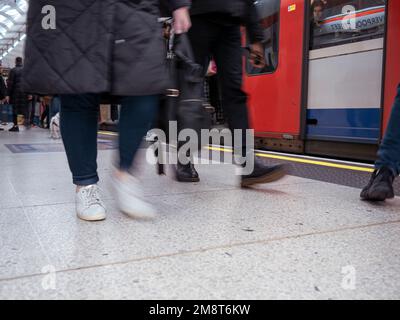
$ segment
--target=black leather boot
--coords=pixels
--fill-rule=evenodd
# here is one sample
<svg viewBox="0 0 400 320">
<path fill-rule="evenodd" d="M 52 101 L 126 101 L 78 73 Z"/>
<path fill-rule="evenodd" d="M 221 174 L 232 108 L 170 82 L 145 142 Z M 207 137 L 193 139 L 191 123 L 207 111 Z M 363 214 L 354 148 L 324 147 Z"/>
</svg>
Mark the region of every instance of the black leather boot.
<svg viewBox="0 0 400 320">
<path fill-rule="evenodd" d="M 372 201 L 384 201 L 387 199 L 391 199 L 395 197 L 394 193 L 393 184 L 395 177 L 392 170 L 388 167 L 384 167 L 375 171 L 372 176 L 368 184 L 362 191 L 360 196 L 363 200 Z"/>
<path fill-rule="evenodd" d="M 258 184 L 270 183 L 279 180 L 284 177 L 287 173 L 288 167 L 284 164 L 280 164 L 272 166 L 268 166 L 256 157 L 255 156 L 254 165 L 254 169 L 252 173 L 248 175 L 242 175 L 241 180 L 241 187 L 249 187 L 253 185 Z"/>
<path fill-rule="evenodd" d="M 176 171 L 176 177 L 177 181 L 182 182 L 199 182 L 200 180 L 199 175 L 196 170 L 193 164 L 190 162 L 189 164 L 185 165 L 178 163 Z"/>
</svg>

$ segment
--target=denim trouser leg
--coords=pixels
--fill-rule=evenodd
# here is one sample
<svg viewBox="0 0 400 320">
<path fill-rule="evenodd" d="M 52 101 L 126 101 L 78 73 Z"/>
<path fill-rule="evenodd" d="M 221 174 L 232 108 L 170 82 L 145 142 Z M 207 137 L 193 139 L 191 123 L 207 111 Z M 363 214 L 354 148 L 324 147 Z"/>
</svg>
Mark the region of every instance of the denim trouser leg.
<svg viewBox="0 0 400 320">
<path fill-rule="evenodd" d="M 73 181 L 75 185 L 84 186 L 94 184 L 98 182 L 97 165 L 97 138 L 100 96 L 95 94 L 84 94 L 82 95 L 65 95 L 61 96 L 60 128 L 70 168 L 73 175 Z M 139 148 L 143 138 L 147 131 L 151 122 L 154 118 L 157 111 L 159 100 L 159 96 L 139 96 L 135 97 L 121 97 L 120 136 L 119 140 L 120 150 L 120 169 L 127 170 L 131 168 L 135 154 Z"/>
<path fill-rule="evenodd" d="M 399 84 L 398 91 L 392 111 L 390 119 L 384 139 L 380 147 L 378 154 L 378 159 L 376 163 L 376 168 L 379 169 L 385 166 L 391 168 L 396 176 L 400 174 L 400 86 Z"/>
<path fill-rule="evenodd" d="M 73 176 L 73 183 L 80 186 L 85 186 L 97 183 L 99 179 L 97 172 L 97 137 L 99 113 L 100 96 L 95 94 L 84 94 L 80 95 L 61 95 L 60 129 L 68 160 L 70 169 Z"/>
<path fill-rule="evenodd" d="M 125 97 L 121 98 L 121 111 L 119 123 L 119 135 L 120 169 L 124 171 L 128 171 L 132 165 L 134 157 L 140 146 L 144 137 L 149 129 L 158 109 L 159 101 L 159 96 L 136 96 L 134 97 Z"/>
</svg>

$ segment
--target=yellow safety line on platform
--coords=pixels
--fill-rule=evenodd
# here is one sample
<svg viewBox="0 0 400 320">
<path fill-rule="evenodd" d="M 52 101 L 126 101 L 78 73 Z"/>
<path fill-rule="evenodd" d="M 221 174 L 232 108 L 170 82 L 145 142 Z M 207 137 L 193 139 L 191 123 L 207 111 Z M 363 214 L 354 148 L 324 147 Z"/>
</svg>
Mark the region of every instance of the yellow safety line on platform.
<svg viewBox="0 0 400 320">
<path fill-rule="evenodd" d="M 98 133 L 102 135 L 104 135 L 117 136 L 118 134 L 114 132 L 99 131 Z"/>
<path fill-rule="evenodd" d="M 330 167 L 349 170 L 367 172 L 371 174 L 374 170 L 375 169 L 358 166 L 347 165 L 315 160 L 304 159 L 293 157 L 276 155 L 260 153 L 256 153 L 257 156 L 261 157 L 288 161 L 301 163 L 317 165 L 321 166 Z M 232 149 L 229 149 L 217 147 L 205 147 L 208 149 L 214 151 L 220 151 L 232 153 Z"/>
<path fill-rule="evenodd" d="M 286 156 L 274 155 L 272 154 L 256 153 L 257 156 L 261 157 L 288 161 L 321 166 L 330 167 L 348 170 L 358 171 L 371 173 L 375 170 L 372 168 L 365 168 L 367 167 L 349 165 L 333 163 L 331 162 L 312 160 Z M 219 151 L 232 153 L 232 149 L 225 148 L 219 147 L 215 147 L 207 146 L 206 149 L 214 151 Z M 99 131 L 99 134 L 113 136 L 117 136 L 118 134 L 114 132 Z"/>
</svg>

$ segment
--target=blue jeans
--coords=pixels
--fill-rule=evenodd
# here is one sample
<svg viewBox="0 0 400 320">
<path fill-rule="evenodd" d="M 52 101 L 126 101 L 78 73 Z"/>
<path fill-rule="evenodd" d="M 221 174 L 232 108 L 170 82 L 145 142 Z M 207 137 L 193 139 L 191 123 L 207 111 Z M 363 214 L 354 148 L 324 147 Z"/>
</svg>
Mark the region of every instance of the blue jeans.
<svg viewBox="0 0 400 320">
<path fill-rule="evenodd" d="M 61 95 L 60 129 L 68 160 L 69 166 L 73 176 L 73 183 L 80 186 L 85 186 L 97 183 L 99 179 L 97 172 L 97 138 L 99 115 L 99 108 L 101 100 L 100 95 L 94 94 L 84 94 L 80 95 Z M 119 123 L 119 170 L 128 171 L 132 166 L 134 157 L 141 144 L 142 140 L 148 129 L 158 109 L 159 100 L 159 96 L 120 97 L 121 111 Z"/>
<path fill-rule="evenodd" d="M 389 167 L 397 177 L 400 173 L 400 85 L 399 85 L 397 94 L 392 111 L 387 130 L 383 141 L 380 147 L 378 154 L 378 159 L 376 163 L 376 168 L 379 169 L 383 167 Z"/>
<path fill-rule="evenodd" d="M 59 96 L 54 96 L 56 97 L 53 97 L 50 104 L 49 115 L 49 121 L 51 121 L 51 120 L 56 114 L 60 112 L 61 106 L 61 100 Z"/>
</svg>

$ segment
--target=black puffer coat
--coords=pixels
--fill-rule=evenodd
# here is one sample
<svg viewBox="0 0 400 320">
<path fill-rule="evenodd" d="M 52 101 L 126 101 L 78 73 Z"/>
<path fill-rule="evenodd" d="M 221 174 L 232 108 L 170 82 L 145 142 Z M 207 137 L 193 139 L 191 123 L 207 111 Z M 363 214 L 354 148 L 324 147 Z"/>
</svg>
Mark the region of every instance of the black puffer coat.
<svg viewBox="0 0 400 320">
<path fill-rule="evenodd" d="M 146 95 L 163 93 L 168 84 L 165 61 L 166 56 L 161 24 L 157 21 L 159 14 L 159 0 L 51 0 L 36 0 L 30 2 L 27 21 L 28 25 L 25 58 L 24 86 L 27 91 L 48 94 L 110 93 L 114 95 Z M 56 29 L 43 29 L 42 21 L 46 16 L 41 9 L 49 4 L 55 8 L 56 16 Z M 190 4 L 190 0 L 168 0 L 173 10 Z"/>
<path fill-rule="evenodd" d="M 22 83 L 22 79 L 23 71 L 24 67 L 22 65 L 18 65 L 11 70 L 9 76 L 7 80 L 7 88 L 8 93 L 7 94 L 10 98 L 10 103 L 15 109 L 16 113 L 24 112 L 28 106 L 28 94 L 23 90 Z"/>
<path fill-rule="evenodd" d="M 0 73 L 0 100 L 4 99 L 6 97 L 7 93 L 7 87 L 6 87 L 4 79 L 2 75 Z"/>
</svg>

